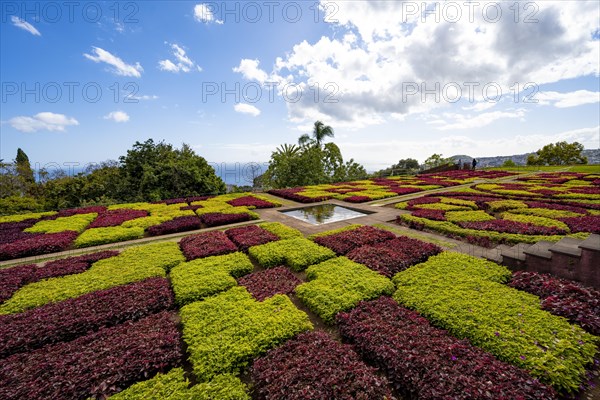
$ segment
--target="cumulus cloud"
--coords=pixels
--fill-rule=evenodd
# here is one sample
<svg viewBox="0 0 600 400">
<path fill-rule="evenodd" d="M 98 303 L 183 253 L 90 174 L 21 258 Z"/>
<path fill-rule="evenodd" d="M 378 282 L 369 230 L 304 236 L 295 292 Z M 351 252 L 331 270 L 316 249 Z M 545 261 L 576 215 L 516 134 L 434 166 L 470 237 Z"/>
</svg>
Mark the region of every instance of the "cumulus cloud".
<svg viewBox="0 0 600 400">
<path fill-rule="evenodd" d="M 187 73 L 193 70 L 202 71 L 202 68 L 199 66 L 187 56 L 186 51 L 180 46 L 174 43 L 169 45 L 172 48 L 174 57 L 175 57 L 175 62 L 168 59 L 163 60 L 159 61 L 159 69 L 165 71 L 172 72 L 176 73 L 181 72 Z"/>
<path fill-rule="evenodd" d="M 256 116 L 260 115 L 261 111 L 256 107 L 252 105 L 244 103 L 239 103 L 234 106 L 234 110 L 239 113 L 246 114 L 253 116 L 257 117 Z"/>
<path fill-rule="evenodd" d="M 335 36 L 324 36 L 314 42 L 302 41 L 274 60 L 272 70 L 259 69 L 259 60 L 243 58 L 234 70 L 247 79 L 263 83 L 266 79 L 295 84 L 304 90 L 298 102 L 286 101 L 290 121 L 298 123 L 307 123 L 320 116 L 339 127 L 353 127 L 373 125 L 416 113 L 429 113 L 452 105 L 441 95 L 442 101 L 434 101 L 432 96 L 422 100 L 422 94 L 432 91 L 439 93 L 447 83 L 475 83 L 472 102 L 465 111 L 482 112 L 494 106 L 485 102 L 484 86 L 491 83 L 498 86 L 506 97 L 512 97 L 511 85 L 532 82 L 540 85 L 578 77 L 599 74 L 600 48 L 592 33 L 598 29 L 597 17 L 598 7 L 596 2 L 537 2 L 538 9 L 533 16 L 531 9 L 521 11 L 517 23 L 510 3 L 484 1 L 471 4 L 467 2 L 436 2 L 434 8 L 421 9 L 425 3 L 393 1 L 351 1 L 338 3 L 334 14 L 325 19 L 335 30 Z M 410 84 L 417 84 L 417 95 L 404 97 Z M 497 5 L 502 8 L 502 17 L 496 21 L 492 9 Z M 450 16 L 458 7 L 460 18 L 452 23 Z M 338 101 L 334 103 L 323 101 L 332 92 Z M 501 113 L 486 115 L 497 119 L 510 116 Z M 536 18 L 537 23 L 525 23 L 523 18 Z M 320 96 L 316 101 L 313 92 L 318 86 Z M 321 6 L 327 9 L 328 0 L 321 0 Z M 464 89 L 461 97 L 466 98 L 468 92 Z M 566 104 L 556 101 L 555 106 Z"/>
<path fill-rule="evenodd" d="M 442 130 L 467 129 L 478 128 L 486 126 L 499 119 L 512 118 L 523 118 L 525 115 L 525 109 L 519 109 L 514 111 L 499 111 L 487 112 L 472 116 L 473 115 L 465 115 L 457 113 L 443 113 L 444 118 L 440 120 L 435 120 L 434 124 L 438 125 L 435 129 Z"/>
<path fill-rule="evenodd" d="M 224 23 L 222 20 L 216 19 L 209 4 L 201 3 L 194 6 L 194 17 L 197 21 L 205 23 L 215 23 L 220 25 Z"/>
<path fill-rule="evenodd" d="M 139 78 L 143 69 L 139 62 L 134 65 L 128 64 L 120 58 L 101 48 L 97 47 L 92 47 L 92 55 L 86 53 L 82 54 L 88 59 L 98 63 L 102 62 L 107 64 L 112 67 L 110 71 L 118 75 L 135 77 Z"/>
<path fill-rule="evenodd" d="M 266 72 L 259 68 L 259 64 L 260 62 L 256 59 L 242 59 L 238 67 L 233 67 L 233 71 L 242 74 L 245 79 L 250 80 L 255 80 L 262 84 L 267 80 L 268 76 Z"/>
<path fill-rule="evenodd" d="M 65 131 L 66 126 L 72 126 L 79 125 L 79 122 L 74 118 L 65 116 L 64 114 L 58 114 L 50 112 L 40 112 L 32 117 L 26 116 L 19 116 L 11 118 L 8 122 L 15 129 L 19 131 L 29 133 L 43 130 L 52 131 Z"/>
<path fill-rule="evenodd" d="M 586 90 L 578 90 L 573 92 L 561 93 L 552 91 L 540 92 L 533 97 L 538 100 L 538 104 L 545 105 L 553 105 L 554 107 L 561 108 L 575 107 L 581 105 L 588 104 L 592 104 L 600 102 L 600 92 L 594 92 Z"/>
<path fill-rule="evenodd" d="M 113 111 L 103 117 L 104 119 L 111 120 L 115 122 L 120 123 L 129 121 L 130 118 L 128 114 L 122 111 Z"/>
<path fill-rule="evenodd" d="M 34 26 L 22 19 L 16 16 L 11 16 L 11 21 L 13 25 L 30 33 L 35 36 L 41 36 L 41 34 Z"/>
</svg>

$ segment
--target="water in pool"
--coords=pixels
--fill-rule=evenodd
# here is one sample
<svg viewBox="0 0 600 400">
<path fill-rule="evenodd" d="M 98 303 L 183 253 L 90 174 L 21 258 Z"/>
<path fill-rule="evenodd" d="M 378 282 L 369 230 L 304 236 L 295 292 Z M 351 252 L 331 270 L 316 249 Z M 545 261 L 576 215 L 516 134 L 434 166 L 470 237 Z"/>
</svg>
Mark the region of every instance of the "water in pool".
<svg viewBox="0 0 600 400">
<path fill-rule="evenodd" d="M 368 215 L 368 213 L 353 210 L 340 206 L 332 204 L 323 204 L 286 211 L 282 211 L 283 214 L 296 218 L 314 225 L 318 225 L 350 219 Z"/>
</svg>

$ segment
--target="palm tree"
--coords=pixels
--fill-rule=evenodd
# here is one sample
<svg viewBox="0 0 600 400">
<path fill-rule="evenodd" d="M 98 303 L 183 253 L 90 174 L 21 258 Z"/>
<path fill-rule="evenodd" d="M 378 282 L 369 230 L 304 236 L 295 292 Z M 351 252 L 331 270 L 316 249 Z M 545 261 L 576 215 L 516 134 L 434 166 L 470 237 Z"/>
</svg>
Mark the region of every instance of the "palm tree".
<svg viewBox="0 0 600 400">
<path fill-rule="evenodd" d="M 284 144 L 279 147 L 276 148 L 276 153 L 283 156 L 288 157 L 296 156 L 299 151 L 301 149 L 295 145 L 292 145 Z"/>
<path fill-rule="evenodd" d="M 314 124 L 313 131 L 312 135 L 315 140 L 318 147 L 320 147 L 323 140 L 327 137 L 334 137 L 334 132 L 332 127 L 327 125 L 320 121 L 316 121 Z"/>
<path fill-rule="evenodd" d="M 327 125 L 320 121 L 316 121 L 313 127 L 312 138 L 315 142 L 315 145 L 320 148 L 322 143 L 326 137 L 334 137 L 334 132 L 332 127 Z M 304 134 L 298 138 L 298 144 L 302 146 L 310 142 L 311 138 L 308 134 Z"/>
</svg>

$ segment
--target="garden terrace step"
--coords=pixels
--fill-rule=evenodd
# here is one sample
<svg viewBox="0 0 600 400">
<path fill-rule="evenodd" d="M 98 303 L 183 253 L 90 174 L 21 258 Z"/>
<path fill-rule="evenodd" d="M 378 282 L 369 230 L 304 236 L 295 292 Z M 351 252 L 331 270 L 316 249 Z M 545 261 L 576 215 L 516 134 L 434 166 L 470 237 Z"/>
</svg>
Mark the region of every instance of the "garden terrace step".
<svg viewBox="0 0 600 400">
<path fill-rule="evenodd" d="M 600 264 L 600 235 L 596 234 L 592 234 L 585 240 L 578 245 L 581 250 L 581 256 L 579 260 L 578 275 L 578 280 L 597 289 L 600 289 Z"/>
<path fill-rule="evenodd" d="M 530 245 L 520 243 L 507 249 L 501 251 L 502 263 L 508 267 L 512 270 L 523 270 L 525 266 L 525 262 L 526 258 L 523 252 Z"/>
<path fill-rule="evenodd" d="M 507 251 L 511 249 L 511 247 L 503 244 L 502 244 L 500 245 L 499 245 L 494 248 L 490 249 L 484 254 L 484 258 L 497 263 L 502 263 L 502 251 Z"/>
<path fill-rule="evenodd" d="M 560 253 L 576 257 L 580 257 L 582 252 L 581 248 L 579 247 L 582 241 L 578 239 L 567 237 L 562 239 L 549 249 L 553 253 Z"/>
<path fill-rule="evenodd" d="M 530 246 L 524 250 L 525 256 L 532 256 L 549 260 L 552 258 L 552 254 L 549 250 L 556 244 L 548 241 L 539 241 L 539 242 Z"/>
</svg>

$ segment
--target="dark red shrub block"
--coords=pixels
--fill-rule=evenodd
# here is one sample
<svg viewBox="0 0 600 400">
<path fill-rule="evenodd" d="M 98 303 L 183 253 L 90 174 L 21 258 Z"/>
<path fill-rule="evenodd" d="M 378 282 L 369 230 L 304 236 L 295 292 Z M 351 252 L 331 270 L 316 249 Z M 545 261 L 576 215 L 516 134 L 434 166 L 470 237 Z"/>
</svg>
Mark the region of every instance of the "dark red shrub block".
<svg viewBox="0 0 600 400">
<path fill-rule="evenodd" d="M 113 257 L 120 253 L 117 251 L 104 251 L 100 252 L 88 254 L 80 256 L 70 257 L 49 262 L 42 267 L 38 267 L 35 274 L 35 281 L 50 278 L 63 276 L 83 272 L 88 269 L 93 263 L 102 259 Z"/>
<path fill-rule="evenodd" d="M 211 231 L 185 237 L 179 242 L 180 248 L 188 261 L 198 258 L 212 256 L 221 255 L 237 251 L 237 246 L 221 231 Z"/>
<path fill-rule="evenodd" d="M 422 191 L 422 189 L 405 187 L 399 186 L 401 187 L 393 187 L 389 189 L 390 191 L 395 193 L 399 195 L 403 195 L 420 192 Z"/>
<path fill-rule="evenodd" d="M 595 335 L 600 335 L 600 291 L 585 286 L 579 283 L 550 275 L 535 272 L 517 271 L 513 275 L 509 286 L 534 294 L 542 299 L 541 304 L 542 308 L 554 314 L 567 318 L 570 322 L 578 324 L 587 331 Z"/>
<path fill-rule="evenodd" d="M 19 288 L 35 280 L 35 276 L 37 265 L 35 264 L 29 264 L 8 268 L 0 269 L 0 302 L 3 302 L 10 298 Z"/>
<path fill-rule="evenodd" d="M 71 340 L 98 330 L 104 327 L 114 326 L 129 320 L 137 320 L 146 316 L 171 308 L 174 302 L 172 293 L 168 280 L 164 278 L 152 278 L 142 281 L 86 294 L 79 297 L 56 303 L 48 304 L 22 313 L 5 315 L 0 315 L 0 359 L 15 353 L 30 351 L 46 345 Z"/>
<path fill-rule="evenodd" d="M 264 200 L 251 196 L 246 196 L 228 201 L 227 203 L 235 207 L 241 206 L 250 207 L 254 207 L 258 209 L 267 208 L 272 208 L 276 205 L 268 201 Z"/>
<path fill-rule="evenodd" d="M 292 294 L 296 286 L 302 283 L 288 268 L 281 266 L 252 273 L 238 279 L 238 284 L 245 287 L 257 300 L 261 301 L 276 294 Z"/>
<path fill-rule="evenodd" d="M 528 223 L 506 220 L 491 220 L 489 221 L 463 222 L 459 223 L 461 227 L 469 229 L 488 231 L 493 231 L 501 233 L 510 233 L 528 235 L 560 235 L 568 233 L 562 228 L 541 226 Z"/>
<path fill-rule="evenodd" d="M 445 213 L 443 210 L 429 209 L 416 209 L 411 212 L 411 216 L 412 215 L 416 217 L 439 221 L 446 221 Z"/>
<path fill-rule="evenodd" d="M 76 231 L 64 231 L 58 233 L 35 235 L 16 242 L 0 245 L 0 260 L 4 260 L 38 255 L 61 251 L 67 249 L 78 235 Z"/>
<path fill-rule="evenodd" d="M 74 215 L 79 214 L 96 213 L 100 214 L 106 211 L 108 209 L 104 206 L 87 206 L 89 207 L 84 207 L 68 209 L 60 210 L 58 213 L 48 217 L 43 218 L 46 219 L 55 219 L 59 217 L 65 217 Z"/>
<path fill-rule="evenodd" d="M 343 200 L 343 201 L 351 203 L 362 203 L 373 200 L 371 198 L 367 196 L 363 196 L 355 195 L 356 196 L 351 196 L 344 199 Z"/>
<path fill-rule="evenodd" d="M 148 212 L 143 210 L 121 209 L 117 209 L 115 210 L 109 210 L 102 213 L 87 227 L 89 228 L 108 227 L 117 226 L 121 225 L 123 222 L 134 219 L 143 217 L 148 216 Z"/>
<path fill-rule="evenodd" d="M 402 307 L 389 297 L 382 297 L 374 301 L 362 302 L 350 312 L 338 314 L 337 321 L 343 339 L 353 344 L 358 353 L 366 360 L 385 371 L 390 381 L 408 398 L 414 398 L 431 400 L 448 399 L 458 400 L 465 399 L 516 399 L 529 400 L 556 399 L 557 395 L 553 389 L 542 384 L 523 370 L 495 358 L 490 354 L 472 345 L 466 340 L 461 340 L 449 335 L 446 331 L 431 326 L 428 321 L 417 313 Z"/>
<path fill-rule="evenodd" d="M 240 250 L 245 251 L 250 247 L 263 244 L 270 242 L 279 240 L 279 237 L 272 233 L 256 225 L 252 225 L 230 229 L 225 232 L 231 241 L 237 245 Z"/>
<path fill-rule="evenodd" d="M 386 379 L 378 376 L 375 369 L 364 364 L 350 346 L 338 343 L 325 333 L 316 331 L 301 334 L 280 347 L 270 351 L 263 357 L 256 360 L 252 368 L 252 376 L 255 383 L 255 392 L 258 399 L 281 400 L 344 399 L 392 399 Z"/>
<path fill-rule="evenodd" d="M 317 237 L 313 240 L 318 244 L 327 247 L 335 252 L 339 255 L 344 255 L 355 248 L 365 245 L 381 242 L 392 239 L 396 237 L 393 233 L 369 226 L 361 226 L 359 228 L 330 235 Z"/>
<path fill-rule="evenodd" d="M 124 389 L 135 382 L 143 380 L 159 372 L 165 372 L 181 363 L 183 353 L 180 345 L 181 340 L 176 321 L 176 315 L 168 312 L 161 312 L 135 322 L 131 321 L 81 337 L 69 342 L 59 343 L 26 353 L 15 354 L 3 360 L 0 366 L 0 399 L 81 399 L 108 396 Z"/>
<path fill-rule="evenodd" d="M 399 237 L 383 242 L 356 248 L 347 254 L 348 258 L 364 265 L 371 269 L 391 278 L 397 273 L 415 264 L 426 261 L 431 256 L 439 253 L 443 250 L 436 245 L 424 242 L 419 240 L 406 237 Z"/>
<path fill-rule="evenodd" d="M 173 219 L 148 228 L 145 230 L 152 236 L 156 236 L 199 229 L 201 228 L 201 223 L 200 219 L 196 216 L 186 216 L 182 217 L 178 217 Z"/>
<path fill-rule="evenodd" d="M 207 213 L 200 216 L 201 221 L 208 227 L 220 226 L 234 223 L 247 221 L 251 219 L 250 215 L 246 214 L 247 213 L 235 214 L 211 213 Z"/>
<path fill-rule="evenodd" d="M 560 218 L 559 220 L 567 224 L 572 233 L 581 232 L 588 232 L 598 234 L 600 234 L 600 215 L 591 215 L 591 216 Z"/>
</svg>

